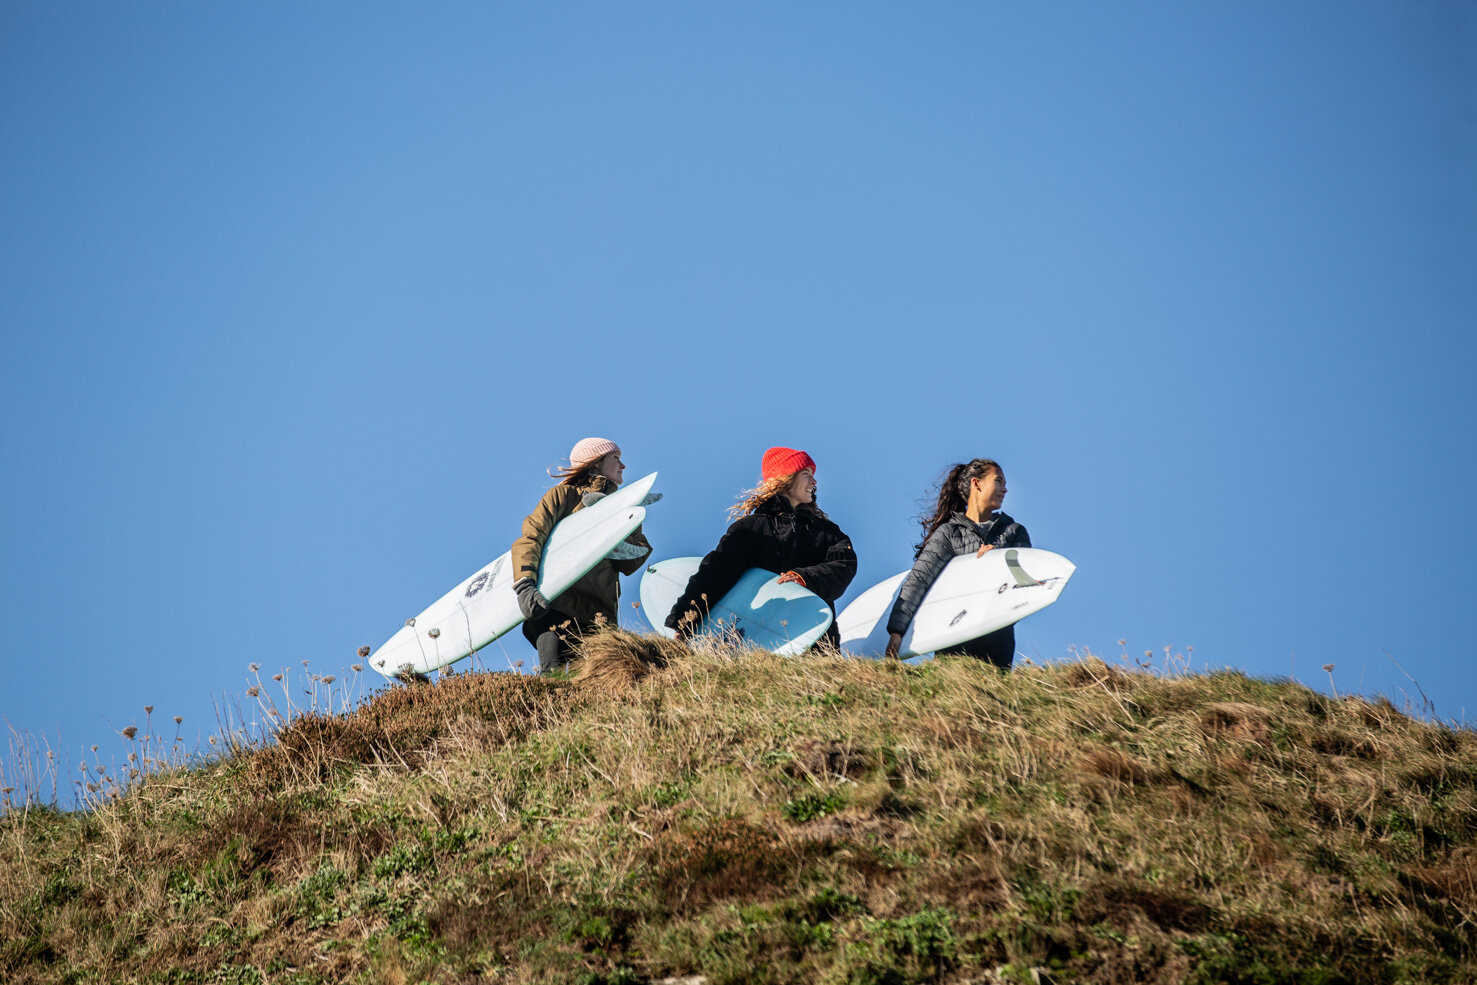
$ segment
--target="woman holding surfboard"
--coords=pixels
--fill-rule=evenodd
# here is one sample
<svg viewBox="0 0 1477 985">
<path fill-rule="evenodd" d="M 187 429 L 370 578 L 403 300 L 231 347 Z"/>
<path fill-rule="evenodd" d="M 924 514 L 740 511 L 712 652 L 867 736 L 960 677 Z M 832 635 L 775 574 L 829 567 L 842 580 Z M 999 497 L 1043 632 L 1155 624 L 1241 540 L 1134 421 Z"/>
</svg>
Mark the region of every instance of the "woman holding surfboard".
<svg viewBox="0 0 1477 985">
<path fill-rule="evenodd" d="M 816 504 L 815 462 L 807 452 L 776 446 L 767 450 L 761 460 L 761 484 L 745 493 L 729 513 L 735 518 L 713 551 L 706 555 L 664 622 L 682 638 L 689 636 L 706 612 L 707 604 L 721 599 L 751 567 L 780 573 L 780 583 L 795 582 L 826 601 L 832 607 L 856 574 L 857 560 L 849 538 Z M 839 646 L 839 637 L 833 621 L 824 638 Z"/>
<path fill-rule="evenodd" d="M 573 653 L 572 641 L 602 625 L 617 625 L 618 575 L 629 575 L 639 570 L 652 548 L 639 528 L 568 590 L 549 601 L 538 591 L 539 564 L 547 538 L 559 521 L 615 490 L 622 482 L 624 467 L 619 446 L 606 438 L 588 437 L 576 443 L 569 455 L 570 465 L 553 471 L 561 481 L 547 492 L 522 524 L 522 535 L 512 544 L 511 553 L 519 608 L 525 619 L 521 630 L 537 651 L 541 674 L 564 669 Z"/>
<path fill-rule="evenodd" d="M 1007 488 L 1002 468 L 994 460 L 977 458 L 967 463 L 954 465 L 941 483 L 934 510 L 920 519 L 925 534 L 917 549 L 914 566 L 903 583 L 887 624 L 889 636 L 885 657 L 896 658 L 903 637 L 920 603 L 950 559 L 973 552 L 979 557 L 995 548 L 1032 546 L 1026 529 L 1000 510 Z M 1012 667 L 1015 647 L 1013 624 L 942 651 L 940 655 L 965 655 L 988 661 L 1004 672 Z"/>
</svg>

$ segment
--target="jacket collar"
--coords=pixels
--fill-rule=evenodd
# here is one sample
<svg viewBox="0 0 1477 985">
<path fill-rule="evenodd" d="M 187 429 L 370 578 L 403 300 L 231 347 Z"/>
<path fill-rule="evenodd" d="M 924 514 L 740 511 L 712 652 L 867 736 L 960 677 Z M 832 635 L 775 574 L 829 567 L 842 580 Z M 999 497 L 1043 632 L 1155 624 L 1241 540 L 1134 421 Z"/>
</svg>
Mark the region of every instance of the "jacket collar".
<svg viewBox="0 0 1477 985">
<path fill-rule="evenodd" d="M 593 492 L 610 493 L 617 488 L 613 482 L 604 476 L 596 474 L 576 488 L 582 494 Z"/>
<path fill-rule="evenodd" d="M 1003 520 L 1007 525 L 1013 522 L 1012 518 L 1002 511 L 991 514 L 978 524 L 969 518 L 964 511 L 955 511 L 950 518 L 950 522 L 960 524 L 974 529 L 987 531 Z"/>
<path fill-rule="evenodd" d="M 776 515 L 796 515 L 797 511 L 790 505 L 788 500 L 783 495 L 776 495 L 758 506 L 755 510 L 755 514 Z"/>
</svg>

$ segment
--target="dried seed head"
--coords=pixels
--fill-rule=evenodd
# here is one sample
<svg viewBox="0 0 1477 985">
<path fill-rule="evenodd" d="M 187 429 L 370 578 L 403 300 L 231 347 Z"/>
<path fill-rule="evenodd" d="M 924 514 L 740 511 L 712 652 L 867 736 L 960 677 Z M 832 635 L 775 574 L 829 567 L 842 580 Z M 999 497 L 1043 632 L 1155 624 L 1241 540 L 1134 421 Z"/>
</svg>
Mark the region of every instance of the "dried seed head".
<svg viewBox="0 0 1477 985">
<path fill-rule="evenodd" d="M 182 716 L 174 716 L 174 722 L 178 725 L 182 723 Z"/>
<path fill-rule="evenodd" d="M 258 696 L 260 692 L 260 687 L 254 686 L 246 690 L 246 695 L 249 697 L 254 697 Z"/>
<path fill-rule="evenodd" d="M 1326 672 L 1332 672 L 1335 668 L 1335 664 L 1330 663 L 1328 664 L 1322 665 L 1322 669 Z"/>
<path fill-rule="evenodd" d="M 356 663 L 351 666 L 351 670 L 357 673 L 363 671 L 363 665 Z"/>
<path fill-rule="evenodd" d="M 92 752 L 97 752 L 99 747 L 95 744 L 93 744 L 90 748 Z"/>
<path fill-rule="evenodd" d="M 428 636 L 432 638 L 439 638 L 440 632 L 439 628 L 434 628 L 434 627 L 428 631 Z"/>
<path fill-rule="evenodd" d="M 151 705 L 146 705 L 145 708 L 146 714 L 151 714 L 155 707 Z"/>
<path fill-rule="evenodd" d="M 279 673 L 280 674 L 273 675 L 272 679 L 279 682 L 283 679 L 283 675 Z"/>
<path fill-rule="evenodd" d="M 121 734 L 126 738 L 132 740 L 135 736 L 138 730 L 133 726 L 129 726 L 123 729 Z"/>
<path fill-rule="evenodd" d="M 322 678 L 322 682 L 326 684 L 331 684 L 335 681 L 336 677 L 333 675 L 329 675 Z"/>
<path fill-rule="evenodd" d="M 371 651 L 370 646 L 360 646 L 357 651 L 357 655 L 362 658 L 367 657 Z"/>
</svg>

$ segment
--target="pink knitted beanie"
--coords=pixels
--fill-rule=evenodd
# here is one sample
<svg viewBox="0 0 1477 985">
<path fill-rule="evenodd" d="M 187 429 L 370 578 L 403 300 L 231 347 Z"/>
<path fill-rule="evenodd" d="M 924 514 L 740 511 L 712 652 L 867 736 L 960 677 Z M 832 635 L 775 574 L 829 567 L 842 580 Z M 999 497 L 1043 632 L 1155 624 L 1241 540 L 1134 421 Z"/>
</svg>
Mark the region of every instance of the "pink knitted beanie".
<svg viewBox="0 0 1477 985">
<path fill-rule="evenodd" d="M 587 437 L 576 443 L 570 453 L 569 457 L 572 467 L 580 468 L 593 462 L 614 451 L 619 451 L 618 445 L 609 439 L 597 437 Z"/>
</svg>

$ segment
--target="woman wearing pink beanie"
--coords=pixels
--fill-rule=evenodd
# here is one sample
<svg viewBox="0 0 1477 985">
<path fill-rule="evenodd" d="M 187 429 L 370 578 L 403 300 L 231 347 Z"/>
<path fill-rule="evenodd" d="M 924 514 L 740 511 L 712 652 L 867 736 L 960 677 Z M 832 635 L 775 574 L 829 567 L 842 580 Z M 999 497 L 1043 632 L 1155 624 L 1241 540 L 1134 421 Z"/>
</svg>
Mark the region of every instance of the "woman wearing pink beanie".
<svg viewBox="0 0 1477 985">
<path fill-rule="evenodd" d="M 760 568 L 781 574 L 781 582 L 797 582 L 833 606 L 856 574 L 857 560 L 849 538 L 816 504 L 815 462 L 805 451 L 775 446 L 761 456 L 761 484 L 743 494 L 730 513 L 735 519 L 712 552 L 707 554 L 664 623 L 685 638 L 706 612 L 706 603 L 720 600 L 749 568 Z M 834 622 L 825 638 L 839 646 L 839 639 Z"/>
<path fill-rule="evenodd" d="M 617 625 L 618 575 L 629 575 L 639 570 L 652 548 L 639 528 L 580 580 L 553 600 L 545 599 L 536 586 L 545 542 L 557 522 L 620 487 L 624 470 L 620 449 L 613 441 L 592 436 L 576 443 L 569 456 L 569 464 L 551 472 L 561 481 L 545 494 L 523 523 L 522 534 L 511 547 L 515 581 L 513 586 L 524 618 L 523 633 L 538 652 L 541 674 L 564 669 L 573 653 L 572 642 L 602 625 Z"/>
</svg>

